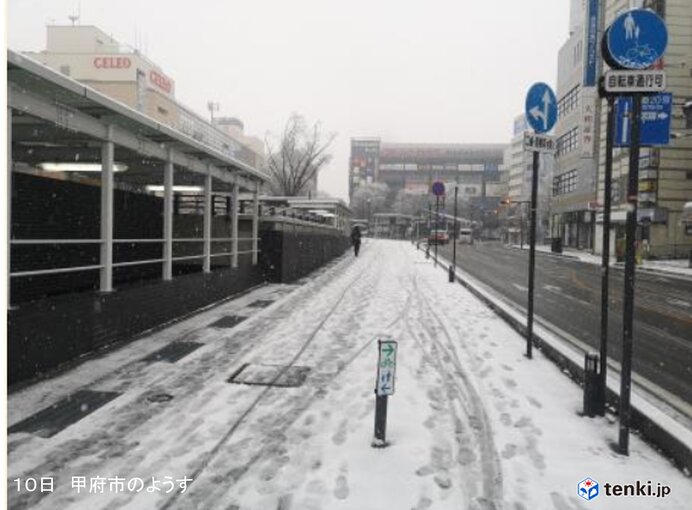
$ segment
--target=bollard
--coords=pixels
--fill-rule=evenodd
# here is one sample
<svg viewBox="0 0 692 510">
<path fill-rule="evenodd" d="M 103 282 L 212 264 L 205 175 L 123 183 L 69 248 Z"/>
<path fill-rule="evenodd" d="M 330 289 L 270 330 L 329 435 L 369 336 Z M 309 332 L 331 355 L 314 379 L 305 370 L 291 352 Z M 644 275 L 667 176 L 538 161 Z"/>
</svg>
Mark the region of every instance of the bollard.
<svg viewBox="0 0 692 510">
<path fill-rule="evenodd" d="M 583 416 L 594 417 L 598 412 L 599 391 L 600 379 L 598 370 L 599 364 L 599 354 L 595 353 L 585 353 L 584 374 L 583 412 Z"/>
<path fill-rule="evenodd" d="M 455 269 L 453 265 L 450 265 L 449 268 L 449 282 L 452 283 L 454 282 L 455 276 Z"/>
<path fill-rule="evenodd" d="M 689 260 L 688 264 L 689 268 L 692 268 L 692 250 L 690 250 L 689 255 Z"/>
<path fill-rule="evenodd" d="M 426 259 L 429 259 L 430 257 L 430 247 L 428 242 L 426 245 Z"/>
</svg>

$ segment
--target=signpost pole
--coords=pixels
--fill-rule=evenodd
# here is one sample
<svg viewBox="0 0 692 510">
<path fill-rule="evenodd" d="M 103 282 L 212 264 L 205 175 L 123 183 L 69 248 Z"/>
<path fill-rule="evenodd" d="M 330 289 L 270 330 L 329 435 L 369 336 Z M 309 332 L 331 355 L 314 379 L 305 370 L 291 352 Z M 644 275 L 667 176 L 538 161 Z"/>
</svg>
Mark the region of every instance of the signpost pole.
<svg viewBox="0 0 692 510">
<path fill-rule="evenodd" d="M 519 203 L 520 215 L 520 249 L 522 249 L 523 251 L 524 237 L 524 202 Z"/>
<path fill-rule="evenodd" d="M 455 274 L 456 266 L 457 236 L 458 229 L 457 224 L 457 213 L 458 191 L 458 186 L 455 186 L 454 191 L 454 213 L 453 236 L 453 258 L 452 265 L 450 268 L 450 272 L 449 279 L 450 283 L 453 283 Z"/>
<path fill-rule="evenodd" d="M 378 340 L 378 355 L 377 376 L 375 390 L 376 400 L 375 409 L 374 438 L 372 442 L 372 447 L 381 448 L 387 446 L 386 439 L 387 406 L 388 402 L 388 396 L 394 394 L 397 342 L 388 338 L 387 340 Z"/>
<path fill-rule="evenodd" d="M 639 158 L 639 138 L 642 94 L 636 92 L 633 96 L 633 108 L 631 122 L 631 144 L 629 158 L 629 168 L 627 202 L 625 269 L 625 277 L 623 311 L 623 346 L 621 366 L 621 377 L 619 423 L 619 449 L 621 454 L 629 455 L 630 402 L 633 341 L 634 282 L 635 272 L 635 239 L 637 223 L 638 180 Z"/>
<path fill-rule="evenodd" d="M 439 195 L 436 195 L 436 205 L 435 228 L 435 232 L 436 230 L 435 239 L 435 268 L 437 265 L 438 249 L 439 239 L 436 238 L 439 234 Z"/>
<path fill-rule="evenodd" d="M 533 155 L 532 188 L 531 193 L 530 227 L 529 236 L 530 247 L 529 248 L 529 271 L 528 294 L 527 341 L 527 350 L 526 355 L 530 360 L 532 356 L 533 330 L 534 299 L 535 259 L 536 223 L 537 192 L 538 186 L 539 152 L 534 150 Z"/>
<path fill-rule="evenodd" d="M 426 244 L 426 259 L 429 259 L 430 255 L 430 242 L 432 227 L 432 207 L 430 203 L 428 205 L 428 238 Z"/>
<path fill-rule="evenodd" d="M 384 445 L 386 442 L 386 431 L 387 413 L 388 395 L 376 395 L 375 423 L 374 432 L 375 439 L 379 444 Z"/>
<path fill-rule="evenodd" d="M 601 285 L 601 319 L 600 342 L 600 375 L 599 396 L 595 412 L 601 416 L 605 416 L 606 392 L 607 385 L 608 327 L 609 285 L 610 239 L 610 224 L 612 193 L 612 154 L 614 123 L 614 107 L 615 97 L 610 94 L 607 98 L 607 113 L 605 159 L 603 219 Z"/>
</svg>

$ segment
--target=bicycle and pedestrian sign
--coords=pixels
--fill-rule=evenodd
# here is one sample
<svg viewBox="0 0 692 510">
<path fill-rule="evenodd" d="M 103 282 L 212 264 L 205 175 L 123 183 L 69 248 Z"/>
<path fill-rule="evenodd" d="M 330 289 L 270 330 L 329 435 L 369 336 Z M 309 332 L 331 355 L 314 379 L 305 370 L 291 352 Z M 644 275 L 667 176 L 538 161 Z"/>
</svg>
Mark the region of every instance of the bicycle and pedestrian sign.
<svg viewBox="0 0 692 510">
<path fill-rule="evenodd" d="M 651 67 L 663 56 L 668 42 L 668 35 L 665 23 L 656 13 L 647 9 L 634 9 L 621 14 L 607 29 L 604 35 L 604 59 L 612 68 L 642 70 Z"/>
<path fill-rule="evenodd" d="M 395 340 L 387 339 L 378 341 L 379 354 L 378 359 L 376 393 L 378 396 L 393 395 L 394 393 L 396 364 L 396 357 L 398 344 Z"/>
</svg>

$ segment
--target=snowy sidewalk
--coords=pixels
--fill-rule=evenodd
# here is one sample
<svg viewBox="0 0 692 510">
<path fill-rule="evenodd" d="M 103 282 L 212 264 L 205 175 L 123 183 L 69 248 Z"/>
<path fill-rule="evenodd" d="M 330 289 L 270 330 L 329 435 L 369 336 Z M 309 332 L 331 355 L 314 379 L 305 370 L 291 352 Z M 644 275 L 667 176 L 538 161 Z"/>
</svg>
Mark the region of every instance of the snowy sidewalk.
<svg viewBox="0 0 692 510">
<path fill-rule="evenodd" d="M 688 279 L 692 279 L 692 270 L 687 259 L 675 259 L 649 260 L 645 259 L 637 266 L 637 270 L 642 270 L 669 276 L 679 276 Z M 536 245 L 537 251 L 559 257 L 563 257 L 580 260 L 582 262 L 599 266 L 603 263 L 601 255 L 594 254 L 590 252 L 571 248 L 563 248 L 563 253 L 553 253 L 549 245 Z M 615 261 L 614 257 L 611 257 L 611 267 L 624 268 L 624 263 Z M 519 245 L 510 245 L 511 248 L 528 250 L 529 246 L 526 243 L 523 248 Z"/>
<path fill-rule="evenodd" d="M 8 418 L 10 426 L 80 389 L 118 394 L 105 405 L 51 437 L 16 432 L 8 436 L 8 475 L 10 509 L 148 509 L 152 508 L 268 510 L 350 509 L 354 510 L 463 509 L 682 509 L 692 500 L 692 482 L 636 436 L 632 437 L 629 459 L 613 453 L 609 444 L 617 438 L 617 423 L 578 417 L 582 390 L 537 351 L 532 361 L 523 356 L 525 341 L 460 285 L 447 283 L 447 275 L 407 242 L 367 240 L 358 259 L 349 254 L 300 286 L 268 286 L 200 314 L 49 381 L 45 381 L 10 396 Z M 383 450 L 372 447 L 377 336 L 387 334 L 399 341 L 396 392 L 389 400 L 387 438 L 392 444 Z M 229 383 L 227 379 L 261 369 L 260 365 L 304 367 L 275 373 L 288 383 L 308 374 L 301 386 L 278 387 Z M 104 492 L 71 489 L 72 476 L 147 480 L 147 488 L 137 491 L 106 484 Z M 639 483 L 670 486 L 667 498 L 606 496 L 605 485 Z M 173 363 L 141 361 L 145 357 L 173 340 L 197 343 L 200 347 Z M 54 477 L 54 493 L 17 492 L 12 479 L 30 477 Z M 186 491 L 147 490 L 151 477 L 193 478 Z M 588 476 L 600 483 L 601 494 L 590 502 L 577 497 L 577 484 Z M 210 325 L 230 315 L 248 317 L 231 329 Z M 166 393 L 172 399 L 149 398 Z"/>
</svg>

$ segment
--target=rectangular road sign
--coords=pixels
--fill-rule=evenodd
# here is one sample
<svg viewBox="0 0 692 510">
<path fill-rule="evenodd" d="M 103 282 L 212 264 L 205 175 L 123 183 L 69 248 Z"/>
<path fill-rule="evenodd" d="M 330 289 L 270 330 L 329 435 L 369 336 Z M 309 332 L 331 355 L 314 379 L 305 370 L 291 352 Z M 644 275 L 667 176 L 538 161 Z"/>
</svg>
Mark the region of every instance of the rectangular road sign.
<svg viewBox="0 0 692 510">
<path fill-rule="evenodd" d="M 660 93 L 654 95 L 642 97 L 640 127 L 640 146 L 660 146 L 669 144 L 673 98 L 671 93 Z M 632 111 L 632 97 L 618 97 L 615 106 L 616 119 L 615 126 L 614 147 L 628 147 L 631 142 L 631 122 L 630 115 Z"/>
<path fill-rule="evenodd" d="M 396 341 L 389 339 L 384 340 L 378 340 L 378 352 L 379 350 L 377 372 L 376 393 L 378 396 L 393 395 L 395 382 L 396 357 L 398 345 Z"/>
<path fill-rule="evenodd" d="M 605 73 L 605 91 L 612 94 L 648 93 L 665 91 L 666 87 L 666 74 L 664 70 L 610 70 Z"/>
<path fill-rule="evenodd" d="M 546 135 L 541 135 L 528 132 L 524 132 L 524 148 L 525 150 L 549 153 L 555 153 L 556 149 L 556 139 L 554 136 Z"/>
</svg>

